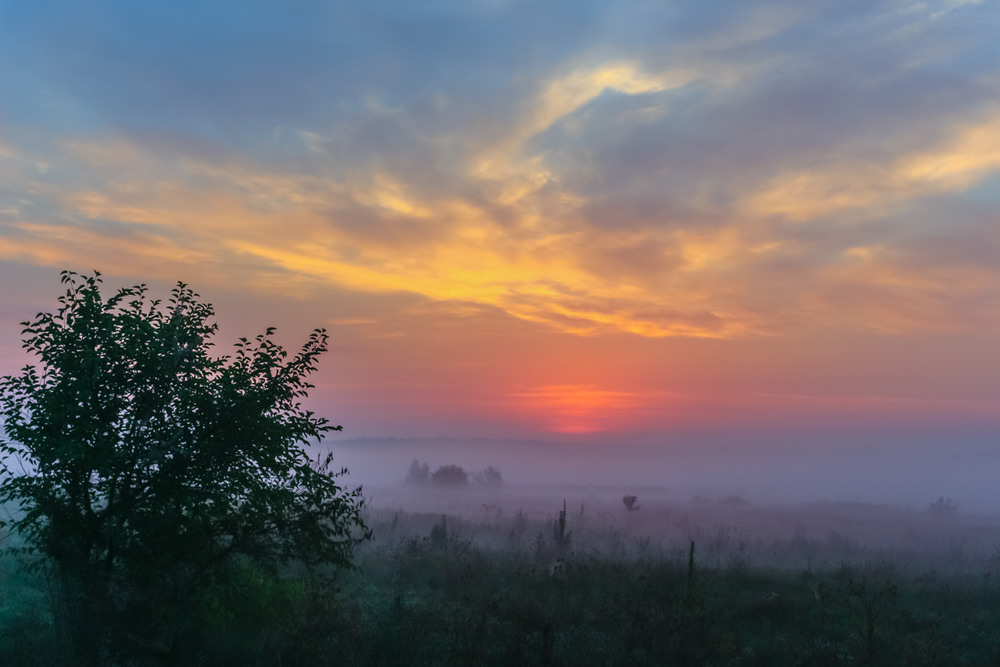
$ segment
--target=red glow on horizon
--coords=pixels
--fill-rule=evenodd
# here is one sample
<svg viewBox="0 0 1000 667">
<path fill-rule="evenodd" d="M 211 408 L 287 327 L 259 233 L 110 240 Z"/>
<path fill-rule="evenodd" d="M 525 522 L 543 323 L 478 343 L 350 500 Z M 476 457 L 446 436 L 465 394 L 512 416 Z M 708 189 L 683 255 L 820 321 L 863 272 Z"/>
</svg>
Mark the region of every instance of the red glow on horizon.
<svg viewBox="0 0 1000 667">
<path fill-rule="evenodd" d="M 636 401 L 642 397 L 632 393 L 598 389 L 595 385 L 544 385 L 530 391 L 515 394 L 517 409 L 534 420 L 541 422 L 548 432 L 570 434 L 582 434 L 618 430 L 628 425 L 636 408 Z"/>
</svg>

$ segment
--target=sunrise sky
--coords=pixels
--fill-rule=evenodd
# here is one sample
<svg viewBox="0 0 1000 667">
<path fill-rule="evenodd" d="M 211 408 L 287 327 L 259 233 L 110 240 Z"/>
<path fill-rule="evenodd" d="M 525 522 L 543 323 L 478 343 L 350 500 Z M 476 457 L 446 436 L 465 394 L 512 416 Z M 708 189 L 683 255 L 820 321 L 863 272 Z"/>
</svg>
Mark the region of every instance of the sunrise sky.
<svg viewBox="0 0 1000 667">
<path fill-rule="evenodd" d="M 5 373 L 23 366 L 17 322 L 55 305 L 59 269 L 101 270 L 109 289 L 146 281 L 162 294 L 182 279 L 217 306 L 221 344 L 277 325 L 282 342 L 296 347 L 314 327 L 327 327 L 334 344 L 317 379 L 316 406 L 346 428 L 344 437 L 473 437 L 581 443 L 581 454 L 625 444 L 661 449 L 778 447 L 783 452 L 858 446 L 947 452 L 1000 447 L 1000 7 L 992 0 L 785 2 L 546 1 L 34 2 L 0 1 L 0 362 Z"/>
</svg>

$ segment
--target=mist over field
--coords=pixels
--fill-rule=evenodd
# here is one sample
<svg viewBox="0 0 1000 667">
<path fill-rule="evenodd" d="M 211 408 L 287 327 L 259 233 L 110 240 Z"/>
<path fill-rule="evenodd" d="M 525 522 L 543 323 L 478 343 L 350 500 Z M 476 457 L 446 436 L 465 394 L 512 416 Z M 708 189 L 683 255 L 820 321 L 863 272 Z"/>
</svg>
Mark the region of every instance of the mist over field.
<svg viewBox="0 0 1000 667">
<path fill-rule="evenodd" d="M 456 463 L 471 472 L 491 465 L 500 469 L 507 484 L 548 490 L 558 497 L 560 487 L 612 488 L 628 494 L 647 487 L 675 501 L 700 496 L 720 498 L 737 494 L 758 503 L 847 502 L 875 503 L 922 509 L 942 496 L 956 501 L 964 512 L 1000 514 L 1000 495 L 996 491 L 996 471 L 1000 469 L 1000 448 L 992 431 L 969 428 L 958 442 L 941 445 L 951 433 L 906 434 L 903 442 L 899 433 L 836 433 L 821 437 L 799 434 L 809 446 L 800 446 L 785 433 L 786 445 L 761 435 L 690 434 L 668 444 L 644 443 L 621 444 L 597 438 L 584 441 L 468 439 L 453 438 L 331 438 L 320 448 L 333 450 L 336 460 L 350 469 L 349 483 L 363 485 L 378 500 L 380 488 L 400 485 L 414 458 L 436 466 Z"/>
</svg>

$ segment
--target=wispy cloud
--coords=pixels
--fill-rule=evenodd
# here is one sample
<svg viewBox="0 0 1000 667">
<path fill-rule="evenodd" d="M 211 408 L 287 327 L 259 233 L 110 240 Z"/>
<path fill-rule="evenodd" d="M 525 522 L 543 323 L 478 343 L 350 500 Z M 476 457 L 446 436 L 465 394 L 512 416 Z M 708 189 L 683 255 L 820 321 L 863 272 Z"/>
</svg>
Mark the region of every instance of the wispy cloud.
<svg viewBox="0 0 1000 667">
<path fill-rule="evenodd" d="M 824 5 L 727 3 L 720 11 L 637 2 L 610 9 L 597 2 L 550 8 L 487 2 L 435 9 L 406 6 L 338 7 L 307 3 L 299 16 L 248 4 L 235 22 L 208 8 L 160 10 L 108 6 L 91 16 L 72 10 L 46 21 L 32 9 L 11 10 L 1 60 L 18 48 L 27 68 L 13 77 L 0 116 L 8 132 L 0 147 L 0 254 L 9 261 L 56 266 L 100 264 L 110 271 L 232 279 L 291 293 L 328 288 L 384 293 L 409 292 L 432 301 L 473 303 L 575 335 L 628 332 L 644 336 L 742 337 L 826 326 L 900 333 L 949 329 L 983 331 L 996 326 L 1000 271 L 995 263 L 955 261 L 956 247 L 997 248 L 999 233 L 973 201 L 994 191 L 1000 160 L 998 56 L 991 37 L 999 19 L 982 3 Z M 555 38 L 549 27 L 568 20 L 575 23 Z"/>
</svg>

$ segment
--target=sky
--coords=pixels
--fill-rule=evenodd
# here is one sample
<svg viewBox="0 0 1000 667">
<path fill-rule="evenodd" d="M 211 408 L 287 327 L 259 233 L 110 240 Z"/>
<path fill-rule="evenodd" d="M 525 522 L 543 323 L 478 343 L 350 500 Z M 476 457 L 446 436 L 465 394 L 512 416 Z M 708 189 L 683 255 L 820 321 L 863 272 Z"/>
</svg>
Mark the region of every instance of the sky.
<svg viewBox="0 0 1000 667">
<path fill-rule="evenodd" d="M 958 459 L 980 462 L 1000 450 L 1000 9 L 995 0 L 690 2 L 562 0 L 195 2 L 194 1 L 0 2 L 0 367 L 10 373 L 25 364 L 17 323 L 56 305 L 60 270 L 101 271 L 108 289 L 144 282 L 163 295 L 181 279 L 217 307 L 220 345 L 276 325 L 282 343 L 295 349 L 316 326 L 332 335 L 311 399 L 360 450 L 391 438 L 407 463 L 406 438 L 465 438 L 470 460 L 500 459 L 512 468 L 547 446 L 594 478 L 627 450 L 636 470 L 653 479 L 662 456 L 681 462 L 711 451 L 711 469 L 731 478 L 749 465 L 819 470 L 836 459 L 847 476 L 866 467 L 860 451 L 892 461 L 926 461 L 925 476 Z"/>
</svg>

